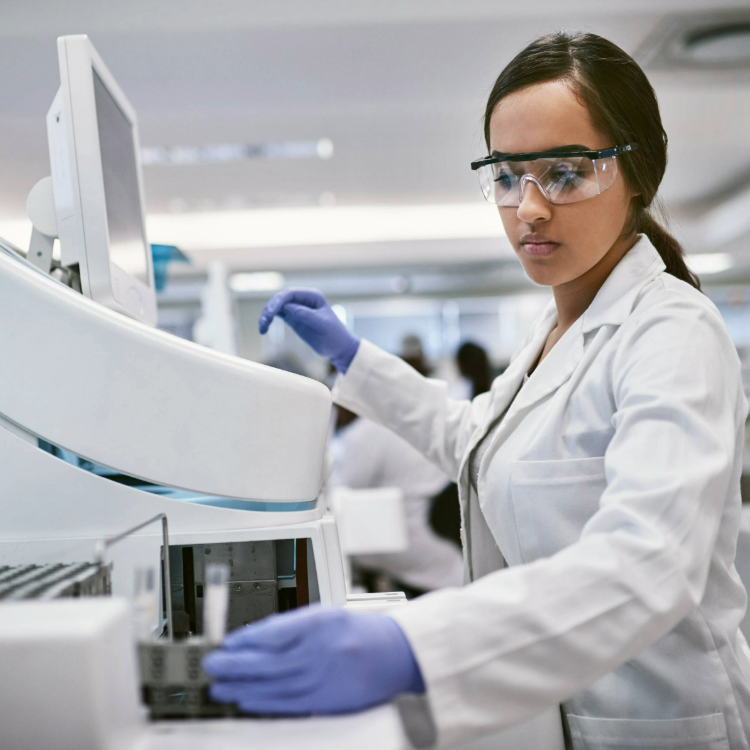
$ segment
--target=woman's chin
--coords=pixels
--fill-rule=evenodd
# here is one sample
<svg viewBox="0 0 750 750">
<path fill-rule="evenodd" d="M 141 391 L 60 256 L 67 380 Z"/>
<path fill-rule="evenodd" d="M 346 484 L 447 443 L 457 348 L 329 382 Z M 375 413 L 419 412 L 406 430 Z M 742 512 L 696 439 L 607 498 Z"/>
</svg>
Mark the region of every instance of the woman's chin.
<svg viewBox="0 0 750 750">
<path fill-rule="evenodd" d="M 568 281 L 567 274 L 560 273 L 559 269 L 539 267 L 542 266 L 533 263 L 528 265 L 524 264 L 524 270 L 528 278 L 534 283 L 541 286 L 552 287 Z"/>
<path fill-rule="evenodd" d="M 522 266 L 528 278 L 534 283 L 541 286 L 549 287 L 553 287 L 561 285 L 571 281 L 579 277 L 586 269 L 577 272 L 571 269 L 568 264 L 562 264 L 558 262 L 550 262 L 550 258 L 543 258 L 535 259 L 524 257 L 520 258 Z"/>
</svg>

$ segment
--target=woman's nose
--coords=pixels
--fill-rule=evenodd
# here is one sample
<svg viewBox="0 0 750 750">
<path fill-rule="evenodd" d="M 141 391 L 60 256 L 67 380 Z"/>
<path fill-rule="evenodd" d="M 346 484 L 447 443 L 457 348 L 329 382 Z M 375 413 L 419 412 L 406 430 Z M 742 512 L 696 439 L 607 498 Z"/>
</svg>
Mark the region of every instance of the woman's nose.
<svg viewBox="0 0 750 750">
<path fill-rule="evenodd" d="M 551 207 L 538 185 L 532 180 L 526 180 L 522 185 L 522 192 L 521 201 L 517 213 L 518 218 L 525 223 L 531 224 L 546 221 L 551 218 Z"/>
</svg>

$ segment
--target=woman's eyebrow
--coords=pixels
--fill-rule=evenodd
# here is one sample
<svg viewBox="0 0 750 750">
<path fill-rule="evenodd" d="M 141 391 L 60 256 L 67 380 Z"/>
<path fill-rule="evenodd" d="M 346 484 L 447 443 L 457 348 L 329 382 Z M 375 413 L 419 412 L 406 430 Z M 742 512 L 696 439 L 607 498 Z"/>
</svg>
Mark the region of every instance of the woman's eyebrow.
<svg viewBox="0 0 750 750">
<path fill-rule="evenodd" d="M 546 149 L 542 149 L 534 152 L 518 152 L 514 153 L 510 152 L 492 151 L 492 156 L 497 156 L 501 157 L 506 156 L 514 156 L 520 153 L 560 153 L 578 151 L 591 151 L 590 147 L 580 144 L 566 144 L 568 145 L 559 146 Z"/>
<path fill-rule="evenodd" d="M 593 150 L 588 147 L 584 145 L 580 144 L 570 144 L 566 145 L 552 148 L 545 150 L 548 152 L 552 153 L 574 151 L 588 151 Z"/>
</svg>

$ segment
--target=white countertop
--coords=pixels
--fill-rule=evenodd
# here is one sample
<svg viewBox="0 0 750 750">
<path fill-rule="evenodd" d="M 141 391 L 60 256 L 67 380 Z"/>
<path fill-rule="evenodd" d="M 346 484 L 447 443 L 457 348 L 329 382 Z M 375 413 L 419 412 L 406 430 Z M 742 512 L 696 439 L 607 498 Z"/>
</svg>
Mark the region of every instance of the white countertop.
<svg viewBox="0 0 750 750">
<path fill-rule="evenodd" d="M 144 742 L 137 750 L 267 750 L 353 750 L 410 750 L 410 745 L 403 731 L 397 711 L 393 706 L 387 705 L 357 714 L 331 717 L 312 717 L 288 719 L 224 719 L 193 721 L 160 721 L 150 725 Z"/>
<path fill-rule="evenodd" d="M 413 750 L 402 728 L 398 713 L 394 706 L 386 705 L 361 713 L 343 716 L 284 719 L 226 719 L 191 721 L 163 721 L 150 724 L 143 742 L 136 745 L 138 750 Z M 497 734 L 474 741 L 453 750 L 563 750 L 563 741 L 558 709 L 556 707 L 527 722 L 507 729 Z"/>
</svg>

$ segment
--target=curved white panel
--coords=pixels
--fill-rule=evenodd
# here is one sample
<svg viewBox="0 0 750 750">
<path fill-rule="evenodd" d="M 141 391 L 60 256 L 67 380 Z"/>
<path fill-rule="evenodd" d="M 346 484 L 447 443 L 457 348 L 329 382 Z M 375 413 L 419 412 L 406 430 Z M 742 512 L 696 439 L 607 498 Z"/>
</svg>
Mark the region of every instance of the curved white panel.
<svg viewBox="0 0 750 750">
<path fill-rule="evenodd" d="M 315 499 L 320 487 L 331 400 L 327 387 L 312 380 L 216 352 L 153 329 L 100 306 L 5 253 L 0 253 L 0 413 L 30 432 L 95 462 L 159 484 L 228 497 L 270 501 L 299 501 Z"/>
</svg>

